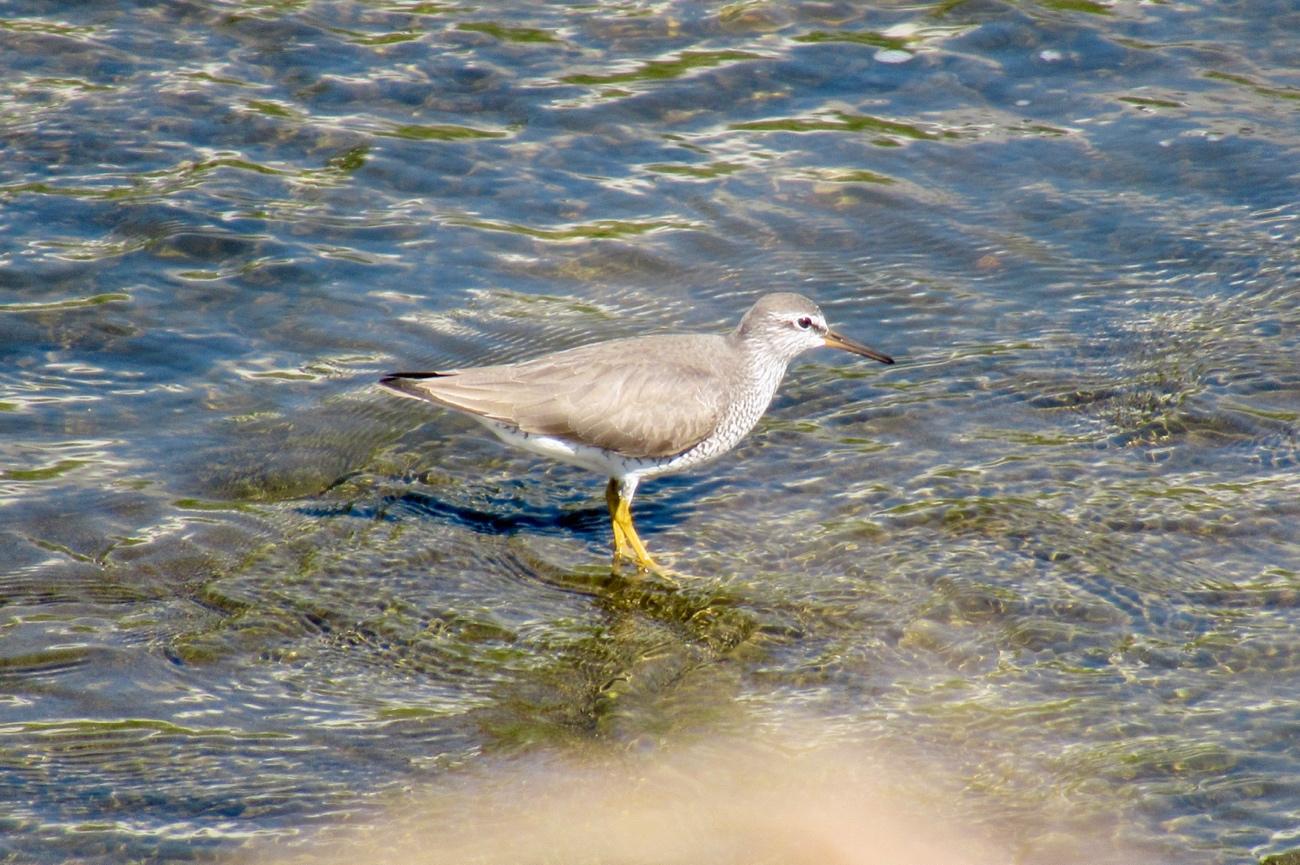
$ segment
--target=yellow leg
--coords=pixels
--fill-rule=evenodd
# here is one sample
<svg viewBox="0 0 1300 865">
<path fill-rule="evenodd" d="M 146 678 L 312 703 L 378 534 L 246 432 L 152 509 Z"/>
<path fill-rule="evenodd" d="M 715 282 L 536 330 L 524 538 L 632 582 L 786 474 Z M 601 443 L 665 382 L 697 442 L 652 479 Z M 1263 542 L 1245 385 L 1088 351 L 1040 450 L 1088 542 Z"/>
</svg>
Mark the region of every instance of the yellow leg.
<svg viewBox="0 0 1300 865">
<path fill-rule="evenodd" d="M 618 511 L 615 518 L 616 523 L 621 522 L 626 541 L 633 549 L 636 563 L 639 568 L 656 568 L 657 564 L 653 560 L 636 532 L 632 522 L 630 511 L 630 501 L 620 497 Z"/>
<path fill-rule="evenodd" d="M 614 538 L 614 556 L 616 564 L 619 559 L 632 559 L 640 569 L 657 567 L 636 532 L 632 522 L 630 511 L 630 498 L 625 498 L 621 493 L 617 479 L 611 479 L 606 490 L 606 500 L 610 515 Z"/>
<path fill-rule="evenodd" d="M 631 558 L 625 534 L 617 516 L 619 509 L 620 497 L 618 491 L 618 483 L 616 479 L 611 478 L 606 489 L 606 501 L 611 520 L 614 539 L 614 552 L 615 562 L 624 557 Z"/>
</svg>

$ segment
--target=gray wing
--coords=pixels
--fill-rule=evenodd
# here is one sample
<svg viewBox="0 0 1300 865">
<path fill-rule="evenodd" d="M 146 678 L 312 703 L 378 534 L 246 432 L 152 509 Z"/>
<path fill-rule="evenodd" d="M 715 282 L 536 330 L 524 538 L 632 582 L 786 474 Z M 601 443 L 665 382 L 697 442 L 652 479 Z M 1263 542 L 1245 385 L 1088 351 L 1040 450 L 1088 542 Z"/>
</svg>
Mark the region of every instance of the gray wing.
<svg viewBox="0 0 1300 865">
<path fill-rule="evenodd" d="M 611 341 L 547 355 L 524 363 L 453 370 L 442 373 L 398 374 L 385 378 L 381 383 L 405 395 L 417 397 L 482 418 L 509 424 L 529 433 L 567 438 L 635 457 L 666 457 L 688 450 L 714 431 L 722 416 L 725 401 L 720 382 L 731 380 L 735 361 L 720 335 L 665 335 Z"/>
</svg>

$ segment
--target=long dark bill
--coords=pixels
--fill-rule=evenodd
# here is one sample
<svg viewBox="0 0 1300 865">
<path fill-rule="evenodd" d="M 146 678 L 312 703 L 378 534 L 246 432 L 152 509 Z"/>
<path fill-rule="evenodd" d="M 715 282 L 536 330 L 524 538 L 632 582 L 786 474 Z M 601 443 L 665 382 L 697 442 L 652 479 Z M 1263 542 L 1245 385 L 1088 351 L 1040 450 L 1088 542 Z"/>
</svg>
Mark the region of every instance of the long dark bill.
<svg viewBox="0 0 1300 865">
<path fill-rule="evenodd" d="M 865 345 L 845 337 L 833 331 L 828 330 L 824 337 L 824 344 L 829 347 L 843 350 L 878 361 L 885 364 L 894 364 L 894 359 Z"/>
</svg>

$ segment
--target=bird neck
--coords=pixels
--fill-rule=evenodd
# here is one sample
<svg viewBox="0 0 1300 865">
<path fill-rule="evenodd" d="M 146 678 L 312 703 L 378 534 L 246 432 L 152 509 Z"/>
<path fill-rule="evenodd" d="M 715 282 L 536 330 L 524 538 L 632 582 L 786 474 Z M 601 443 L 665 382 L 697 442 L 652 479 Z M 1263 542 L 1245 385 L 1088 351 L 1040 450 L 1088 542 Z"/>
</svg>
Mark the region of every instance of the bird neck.
<svg viewBox="0 0 1300 865">
<path fill-rule="evenodd" d="M 738 350 L 743 376 L 757 391 L 765 396 L 764 405 L 772 398 L 780 384 L 790 361 L 776 352 L 769 346 L 751 339 L 744 338 L 738 331 L 730 337 Z"/>
</svg>

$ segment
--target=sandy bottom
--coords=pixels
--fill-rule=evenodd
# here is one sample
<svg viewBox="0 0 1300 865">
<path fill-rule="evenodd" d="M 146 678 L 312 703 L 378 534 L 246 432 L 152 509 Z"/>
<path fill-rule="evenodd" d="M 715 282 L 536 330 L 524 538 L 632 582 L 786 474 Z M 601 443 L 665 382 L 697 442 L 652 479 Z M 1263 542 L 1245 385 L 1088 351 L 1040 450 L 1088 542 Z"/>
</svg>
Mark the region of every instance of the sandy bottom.
<svg viewBox="0 0 1300 865">
<path fill-rule="evenodd" d="M 596 761 L 562 757 L 498 762 L 495 767 L 440 780 L 438 788 L 416 791 L 362 821 L 331 827 L 300 846 L 247 850 L 238 861 L 266 863 L 474 863 L 478 865 L 653 863 L 672 865 L 727 863 L 787 863 L 791 865 L 911 865 L 918 863 L 1084 863 L 1150 861 L 1122 854 L 1104 836 L 1076 837 L 1046 828 L 1006 825 L 969 807 L 970 797 L 942 778 L 942 770 L 844 745 L 809 745 L 807 738 L 788 733 L 700 743 Z"/>
</svg>

